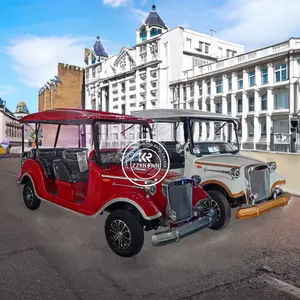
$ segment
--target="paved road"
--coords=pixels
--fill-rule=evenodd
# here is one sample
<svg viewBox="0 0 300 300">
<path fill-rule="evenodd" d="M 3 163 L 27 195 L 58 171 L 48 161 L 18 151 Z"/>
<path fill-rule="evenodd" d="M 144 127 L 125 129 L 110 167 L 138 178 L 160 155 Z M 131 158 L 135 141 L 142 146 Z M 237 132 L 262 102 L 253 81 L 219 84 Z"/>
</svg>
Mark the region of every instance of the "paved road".
<svg viewBox="0 0 300 300">
<path fill-rule="evenodd" d="M 1 159 L 0 167 L 0 300 L 29 299 L 77 300 L 86 299 L 194 299 L 273 299 L 300 299 L 300 199 L 293 198 L 289 206 L 264 215 L 258 219 L 240 221 L 234 220 L 224 232 L 215 232 L 208 229 L 186 238 L 179 243 L 157 248 L 153 247 L 150 242 L 151 233 L 146 234 L 146 243 L 141 253 L 135 258 L 123 259 L 116 256 L 110 251 L 105 241 L 103 230 L 106 215 L 93 219 L 78 216 L 47 203 L 42 203 L 40 209 L 34 212 L 27 210 L 21 201 L 21 190 L 15 183 L 20 165 L 17 159 Z"/>
</svg>

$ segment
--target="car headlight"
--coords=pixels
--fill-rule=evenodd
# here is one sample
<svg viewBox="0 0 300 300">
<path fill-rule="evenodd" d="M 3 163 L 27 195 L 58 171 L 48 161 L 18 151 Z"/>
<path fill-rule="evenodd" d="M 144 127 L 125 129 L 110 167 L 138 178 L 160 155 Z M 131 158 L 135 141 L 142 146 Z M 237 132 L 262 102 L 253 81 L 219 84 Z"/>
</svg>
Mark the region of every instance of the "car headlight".
<svg viewBox="0 0 300 300">
<path fill-rule="evenodd" d="M 233 168 L 230 170 L 230 174 L 233 178 L 237 179 L 240 175 L 240 169 L 238 168 Z"/>
<path fill-rule="evenodd" d="M 201 177 L 198 175 L 194 175 L 190 178 L 192 179 L 195 186 L 199 186 L 201 183 Z"/>
<path fill-rule="evenodd" d="M 154 195 L 155 194 L 157 189 L 156 190 L 156 185 L 150 185 L 152 186 L 148 186 L 144 187 L 145 191 L 149 193 L 150 195 Z"/>
<path fill-rule="evenodd" d="M 268 165 L 269 169 L 271 173 L 275 172 L 277 170 L 277 166 L 276 162 L 269 162 Z"/>
</svg>

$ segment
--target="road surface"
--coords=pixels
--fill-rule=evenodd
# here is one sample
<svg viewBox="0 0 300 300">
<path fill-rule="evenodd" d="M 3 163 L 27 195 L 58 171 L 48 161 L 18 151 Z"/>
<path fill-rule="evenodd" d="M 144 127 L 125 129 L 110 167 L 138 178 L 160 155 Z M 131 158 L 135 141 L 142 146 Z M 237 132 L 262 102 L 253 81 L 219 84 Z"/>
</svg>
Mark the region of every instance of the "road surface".
<svg viewBox="0 0 300 300">
<path fill-rule="evenodd" d="M 300 299 L 300 199 L 293 198 L 288 207 L 275 210 L 256 219 L 239 221 L 234 219 L 226 230 L 218 232 L 207 229 L 184 239 L 179 243 L 161 247 L 152 247 L 151 242 L 151 232 L 147 232 L 145 238 L 145 246 L 138 256 L 128 259 L 117 257 L 107 246 L 104 235 L 104 223 L 106 214 L 96 219 L 91 219 L 73 214 L 48 203 L 43 203 L 38 211 L 29 211 L 23 204 L 21 196 L 22 189 L 16 186 L 16 176 L 19 172 L 20 160 L 13 158 L 0 160 L 0 300 L 29 299 L 77 300 L 86 299 L 156 299 L 273 299 Z"/>
</svg>

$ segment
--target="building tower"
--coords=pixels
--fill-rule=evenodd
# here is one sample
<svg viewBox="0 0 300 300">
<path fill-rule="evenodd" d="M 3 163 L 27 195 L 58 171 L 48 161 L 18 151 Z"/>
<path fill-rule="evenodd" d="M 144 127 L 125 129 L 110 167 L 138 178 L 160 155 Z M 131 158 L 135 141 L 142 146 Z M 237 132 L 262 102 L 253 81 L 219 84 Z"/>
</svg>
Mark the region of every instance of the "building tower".
<svg viewBox="0 0 300 300">
<path fill-rule="evenodd" d="M 96 36 L 96 41 L 92 49 L 85 49 L 85 58 L 84 60 L 87 65 L 93 64 L 97 62 L 101 62 L 108 58 L 108 55 L 102 44 L 100 40 L 100 36 Z"/>
<path fill-rule="evenodd" d="M 156 11 L 156 6 L 154 5 L 153 4 L 152 9 L 147 18 L 143 23 L 136 33 L 136 40 L 137 44 L 155 37 L 169 30 L 168 29 L 168 28 Z"/>
</svg>

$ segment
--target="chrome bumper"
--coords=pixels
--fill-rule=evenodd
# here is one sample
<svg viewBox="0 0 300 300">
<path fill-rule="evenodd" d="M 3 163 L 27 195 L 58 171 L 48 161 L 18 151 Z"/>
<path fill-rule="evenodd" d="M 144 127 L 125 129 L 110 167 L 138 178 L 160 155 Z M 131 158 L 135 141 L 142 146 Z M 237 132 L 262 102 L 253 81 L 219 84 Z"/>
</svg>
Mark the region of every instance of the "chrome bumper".
<svg viewBox="0 0 300 300">
<path fill-rule="evenodd" d="M 208 228 L 213 225 L 216 220 L 217 217 L 216 212 L 212 212 L 214 213 L 210 213 L 205 216 L 175 228 L 166 231 L 155 233 L 152 237 L 152 242 L 153 246 L 165 245 L 173 242 L 177 242 L 182 238 L 189 235 L 201 230 L 205 228 Z"/>
</svg>

